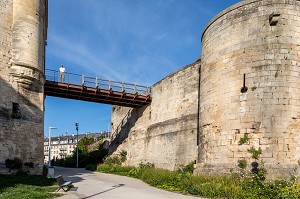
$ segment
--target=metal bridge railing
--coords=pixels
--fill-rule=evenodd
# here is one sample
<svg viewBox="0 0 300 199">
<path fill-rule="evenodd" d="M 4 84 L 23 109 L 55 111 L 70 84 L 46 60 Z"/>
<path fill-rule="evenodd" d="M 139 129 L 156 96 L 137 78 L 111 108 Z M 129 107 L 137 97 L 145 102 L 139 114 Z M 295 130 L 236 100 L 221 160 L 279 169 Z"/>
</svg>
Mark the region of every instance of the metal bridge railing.
<svg viewBox="0 0 300 199">
<path fill-rule="evenodd" d="M 54 82 L 59 82 L 69 84 L 82 86 L 95 88 L 107 90 L 111 90 L 117 92 L 121 92 L 133 94 L 138 94 L 148 96 L 151 92 L 151 87 L 134 84 L 128 83 L 109 80 L 104 79 L 96 77 L 92 77 L 83 75 L 75 74 L 67 72 L 64 73 L 64 77 L 62 80 L 60 77 L 60 72 L 56 70 L 47 69 L 45 70 L 46 76 L 46 80 Z"/>
</svg>

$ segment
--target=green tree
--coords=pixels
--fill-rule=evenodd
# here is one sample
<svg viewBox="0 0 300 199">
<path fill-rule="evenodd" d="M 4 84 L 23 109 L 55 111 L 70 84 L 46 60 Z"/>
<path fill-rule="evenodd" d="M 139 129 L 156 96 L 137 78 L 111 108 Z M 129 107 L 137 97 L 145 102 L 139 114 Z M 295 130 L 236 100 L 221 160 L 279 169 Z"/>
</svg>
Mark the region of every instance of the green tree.
<svg viewBox="0 0 300 199">
<path fill-rule="evenodd" d="M 78 144 L 78 148 L 81 152 L 82 150 L 82 153 L 87 154 L 88 152 L 88 145 L 92 144 L 94 141 L 94 139 L 93 138 L 89 138 L 85 137 L 79 141 Z"/>
</svg>

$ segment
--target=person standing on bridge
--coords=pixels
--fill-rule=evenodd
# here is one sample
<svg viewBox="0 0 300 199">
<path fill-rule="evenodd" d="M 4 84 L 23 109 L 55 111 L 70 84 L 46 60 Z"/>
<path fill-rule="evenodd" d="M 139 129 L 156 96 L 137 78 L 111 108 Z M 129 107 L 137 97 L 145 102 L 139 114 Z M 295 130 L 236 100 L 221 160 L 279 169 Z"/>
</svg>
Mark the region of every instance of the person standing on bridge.
<svg viewBox="0 0 300 199">
<path fill-rule="evenodd" d="M 63 65 L 62 64 L 59 70 L 60 72 L 60 81 L 63 82 L 64 82 L 64 74 L 66 71 Z"/>
</svg>

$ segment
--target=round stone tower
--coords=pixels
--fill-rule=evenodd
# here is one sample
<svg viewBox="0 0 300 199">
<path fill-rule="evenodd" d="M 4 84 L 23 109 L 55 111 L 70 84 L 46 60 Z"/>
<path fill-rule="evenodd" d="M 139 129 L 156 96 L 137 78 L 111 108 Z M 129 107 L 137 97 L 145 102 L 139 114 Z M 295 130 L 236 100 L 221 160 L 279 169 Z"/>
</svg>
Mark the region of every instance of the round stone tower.
<svg viewBox="0 0 300 199">
<path fill-rule="evenodd" d="M 28 1 L 20 0 L 13 0 L 13 20 L 12 49 L 12 61 L 11 74 L 15 77 L 15 81 L 20 85 L 25 88 L 33 91 L 37 91 L 42 90 L 43 85 L 45 80 L 44 76 L 45 54 L 45 40 L 47 32 L 46 18 L 47 20 L 46 12 L 47 0 L 32 0 Z"/>
<path fill-rule="evenodd" d="M 202 60 L 201 71 L 199 155 L 197 172 L 214 174 L 229 173 L 231 168 L 236 168 L 238 160 L 243 159 L 247 160 L 249 169 L 252 163 L 257 162 L 261 167 L 262 161 L 267 170 L 270 178 L 285 177 L 299 171 L 300 155 L 300 29 L 300 1 L 294 0 L 247 0 L 239 3 L 225 10 L 215 17 L 207 26 L 203 33 L 202 40 Z M 258 159 L 252 158 L 253 150 L 259 151 L 261 148 L 261 154 Z"/>
<path fill-rule="evenodd" d="M 0 174 L 12 171 L 5 166 L 6 160 L 11 159 L 17 161 L 21 160 L 23 164 L 23 170 L 32 173 L 40 174 L 42 170 L 44 155 L 43 145 L 44 141 L 44 92 L 43 87 L 45 79 L 44 73 L 45 63 L 45 42 L 47 34 L 47 0 L 5 0 L 0 2 L 0 9 L 1 13 L 0 22 L 0 89 L 0 151 Z M 34 165 L 29 167 L 25 165 Z"/>
</svg>

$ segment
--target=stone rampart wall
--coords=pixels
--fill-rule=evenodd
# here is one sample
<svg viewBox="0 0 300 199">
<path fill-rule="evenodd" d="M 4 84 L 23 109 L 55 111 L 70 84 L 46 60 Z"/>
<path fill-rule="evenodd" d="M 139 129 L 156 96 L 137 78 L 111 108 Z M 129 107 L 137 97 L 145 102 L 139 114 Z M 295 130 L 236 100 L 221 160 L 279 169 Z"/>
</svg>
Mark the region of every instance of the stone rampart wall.
<svg viewBox="0 0 300 199">
<path fill-rule="evenodd" d="M 113 140 L 110 147 L 111 153 L 119 154 L 121 150 L 127 151 L 127 159 L 126 164 L 131 165 L 137 165 L 142 162 L 147 162 L 154 163 L 156 167 L 171 169 L 176 169 L 180 165 L 186 164 L 197 159 L 197 118 L 198 90 L 199 70 L 200 64 L 196 62 L 193 64 L 173 73 L 154 85 L 152 88 L 152 102 L 149 106 L 138 109 L 133 109 L 124 121 L 126 121 L 118 134 L 117 138 Z M 112 122 L 113 120 L 112 133 L 130 109 L 122 107 L 114 106 L 112 113 Z"/>
</svg>

